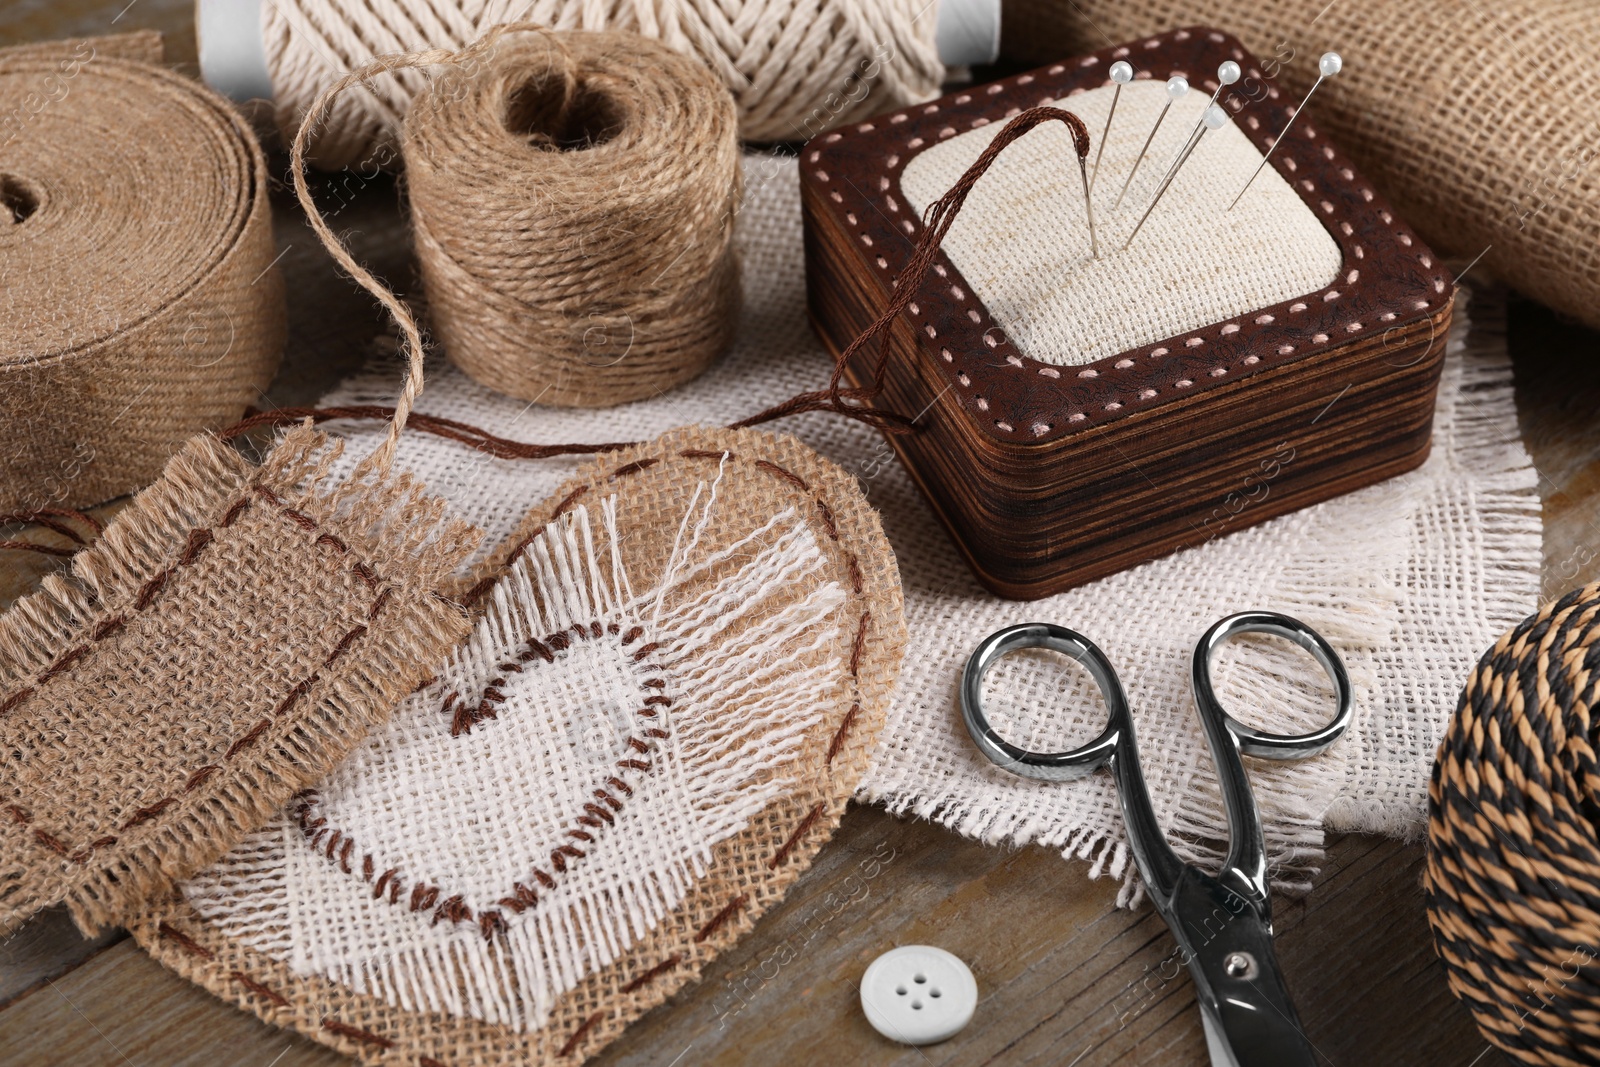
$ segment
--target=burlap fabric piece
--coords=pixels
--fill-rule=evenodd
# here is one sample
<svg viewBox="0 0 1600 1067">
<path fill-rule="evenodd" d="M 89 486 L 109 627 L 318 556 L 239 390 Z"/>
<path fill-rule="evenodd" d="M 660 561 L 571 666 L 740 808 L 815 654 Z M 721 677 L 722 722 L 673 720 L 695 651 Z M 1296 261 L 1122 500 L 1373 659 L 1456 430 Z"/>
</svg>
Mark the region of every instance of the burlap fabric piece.
<svg viewBox="0 0 1600 1067">
<path fill-rule="evenodd" d="M 407 476 L 341 485 L 326 477 L 341 449 L 321 434 L 304 428 L 289 433 L 258 467 L 208 435 L 195 437 L 170 461 L 160 478 L 123 509 L 98 541 L 0 617 L 0 932 L 42 907 L 64 901 L 85 932 L 120 922 L 146 898 L 211 862 L 329 768 L 427 674 L 468 628 L 464 612 L 431 590 L 476 545 L 477 531 L 445 515 Z"/>
<path fill-rule="evenodd" d="M 697 973 L 785 892 L 830 834 L 866 769 L 904 651 L 905 633 L 896 563 L 877 518 L 851 477 L 792 439 L 751 431 L 683 429 L 590 462 L 537 506 L 462 580 L 465 598 L 486 606 L 472 638 L 326 781 L 299 798 L 284 815 L 131 925 L 137 939 L 162 962 L 243 1008 L 370 1062 L 412 1065 L 580 1062 Z"/>
<path fill-rule="evenodd" d="M 265 160 L 253 134 L 228 102 L 175 72 L 117 55 L 150 55 L 159 44 L 152 34 L 77 41 L 0 51 L 0 329 L 0 431 L 7 443 L 0 457 L 0 512 L 93 504 L 143 488 L 193 433 L 234 423 L 275 373 L 286 335 L 283 284 L 276 268 Z"/>
<path fill-rule="evenodd" d="M 1534 606 L 1539 586 L 1540 516 L 1535 474 L 1519 439 L 1501 311 L 1492 299 L 1475 306 L 1463 294 L 1439 392 L 1432 457 L 1418 471 L 1026 606 L 997 599 L 978 585 L 888 446 L 872 430 L 819 413 L 790 420 L 785 428 L 861 480 L 901 564 L 911 642 L 874 763 L 857 796 L 936 821 L 979 840 L 1037 843 L 1098 862 L 1097 873 L 1131 877 L 1119 810 L 1108 776 L 1052 785 L 1026 782 L 991 767 L 976 753 L 960 722 L 955 683 L 967 655 L 992 629 L 1029 619 L 1048 619 L 1084 632 L 1107 650 L 1130 695 L 1155 807 L 1186 859 L 1215 865 L 1224 824 L 1188 687 L 1187 666 L 1195 638 L 1220 615 L 1255 607 L 1299 616 L 1334 642 L 1357 684 L 1357 718 L 1348 735 L 1321 758 L 1290 765 L 1265 762 L 1250 770 L 1266 826 L 1272 874 L 1278 887 L 1304 889 L 1320 860 L 1325 828 L 1412 835 L 1422 833 L 1430 763 L 1460 687 L 1482 648 Z M 753 155 L 746 160 L 746 199 L 739 217 L 745 308 L 734 348 L 702 377 L 659 398 L 597 413 L 533 408 L 494 394 L 441 363 L 420 409 L 532 442 L 640 439 L 689 422 L 725 424 L 826 381 L 832 362 L 807 325 L 797 170 L 793 161 Z M 494 460 L 454 443 L 419 437 L 402 441 L 396 463 L 416 472 L 497 544 L 516 528 L 524 501 L 552 493 L 576 461 Z M 1021 742 L 1085 741 L 1103 724 L 1103 706 L 1093 690 L 1062 690 L 1057 674 L 1021 669 L 996 677 L 991 706 Z M 1251 655 L 1221 664 L 1229 709 L 1264 728 L 1293 732 L 1325 718 L 1320 670 L 1306 657 L 1289 661 L 1277 681 L 1262 677 L 1276 662 Z M 328 405 L 392 403 L 395 370 L 383 363 L 325 398 Z M 1267 464 L 1261 485 L 1240 486 L 1240 494 L 1274 491 Z M 350 425 L 353 440 L 373 442 L 379 428 Z M 1262 461 L 1304 463 L 1305 456 L 1268 455 Z"/>
<path fill-rule="evenodd" d="M 1304 95 L 1318 75 L 1317 57 L 1329 48 L 1343 54 L 1344 72 L 1322 84 L 1311 106 L 1317 118 L 1435 249 L 1469 259 L 1483 254 L 1483 264 L 1516 288 L 1593 326 L 1600 326 L 1600 172 L 1593 165 L 1600 141 L 1600 95 L 1591 72 L 1600 64 L 1600 23 L 1591 0 L 1512 0 L 1496 4 L 1417 4 L 1396 0 L 1330 4 L 1325 0 L 1121 0 L 1005 0 L 1001 52 L 1029 64 L 1051 62 L 1102 46 L 1201 22 L 1235 34 L 1264 63 L 1261 76 L 1242 79 L 1236 90 Z M 1139 66 L 1136 46 L 1128 60 Z"/>
</svg>

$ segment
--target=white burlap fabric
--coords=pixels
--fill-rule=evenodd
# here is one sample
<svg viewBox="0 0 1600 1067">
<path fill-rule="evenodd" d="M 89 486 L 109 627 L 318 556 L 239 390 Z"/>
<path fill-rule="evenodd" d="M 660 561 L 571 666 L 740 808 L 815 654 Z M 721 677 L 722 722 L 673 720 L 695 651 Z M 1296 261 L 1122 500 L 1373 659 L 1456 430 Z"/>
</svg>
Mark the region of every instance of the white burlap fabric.
<svg viewBox="0 0 1600 1067">
<path fill-rule="evenodd" d="M 1100 257 L 1093 260 L 1081 177 L 1067 128 L 1050 122 L 1008 148 L 973 190 L 943 245 L 946 253 L 1018 348 L 1033 359 L 1060 365 L 1081 365 L 1322 289 L 1336 278 L 1342 262 L 1338 246 L 1314 214 L 1274 168 L 1264 168 L 1232 212 L 1227 207 L 1261 163 L 1262 155 L 1233 122 L 1206 133 L 1127 249 L 1122 249 L 1205 109 L 1211 95 L 1198 87 L 1200 72 L 1191 70 L 1197 86 L 1171 106 L 1119 207 L 1112 209 L 1168 97 L 1164 81 L 1135 81 L 1123 87 L 1092 190 Z M 900 182 L 906 200 L 920 214 L 955 183 L 1005 125 L 999 121 L 955 136 L 923 151 L 907 164 Z M 1056 101 L 1085 121 L 1098 149 L 1115 88 L 1106 85 Z"/>
<path fill-rule="evenodd" d="M 1131 700 L 1153 801 L 1181 855 L 1211 862 L 1225 830 L 1204 741 L 1188 695 L 1189 654 L 1207 624 L 1229 611 L 1264 607 L 1297 616 L 1321 631 L 1343 655 L 1357 689 L 1358 713 L 1350 733 L 1324 756 L 1301 764 L 1251 763 L 1278 886 L 1302 886 L 1319 859 L 1324 828 L 1419 833 L 1431 759 L 1461 684 L 1483 646 L 1534 607 L 1540 561 L 1540 523 L 1534 471 L 1517 435 L 1509 363 L 1491 335 L 1466 343 L 1458 326 L 1441 386 L 1432 458 L 1415 472 L 1051 598 L 1026 604 L 1003 601 L 981 589 L 879 435 L 835 416 L 809 414 L 783 427 L 863 480 L 898 557 L 910 643 L 874 766 L 857 795 L 986 841 L 1036 842 L 1096 861 L 1096 871 L 1131 876 L 1114 790 L 1105 774 L 1074 784 L 1043 784 L 1010 777 L 980 759 L 961 726 L 955 688 L 964 661 L 978 640 L 1000 626 L 1038 618 L 1071 626 L 1101 644 L 1117 667 Z M 826 380 L 831 361 L 805 321 L 798 180 L 793 162 L 753 156 L 746 163 L 746 201 L 739 225 L 745 292 L 743 319 L 733 351 L 694 382 L 654 399 L 603 411 L 542 409 L 494 394 L 438 360 L 418 410 L 473 423 L 503 436 L 532 441 L 638 440 L 690 423 L 722 425 Z M 423 434 L 406 434 L 398 458 L 499 544 L 532 502 L 545 497 L 580 461 L 501 461 Z M 1284 661 L 1252 645 L 1226 663 L 1224 698 L 1239 716 L 1274 730 L 1302 728 L 1319 714 L 1320 671 L 1307 658 Z M 1102 707 L 1091 692 L 1051 685 L 1044 664 L 1019 662 L 989 688 L 998 722 L 1006 702 L 1019 709 L 1012 739 L 1039 744 L 1085 739 L 1101 723 Z M 400 377 L 387 363 L 337 389 L 327 404 L 391 403 Z M 358 440 L 382 430 L 363 424 L 346 428 Z"/>
</svg>

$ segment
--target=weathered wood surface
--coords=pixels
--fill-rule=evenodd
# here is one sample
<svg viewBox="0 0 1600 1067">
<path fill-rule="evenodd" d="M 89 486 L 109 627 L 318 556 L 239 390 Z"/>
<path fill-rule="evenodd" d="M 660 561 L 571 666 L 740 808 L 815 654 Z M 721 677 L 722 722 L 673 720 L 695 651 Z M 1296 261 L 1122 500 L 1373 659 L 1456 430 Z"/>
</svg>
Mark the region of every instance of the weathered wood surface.
<svg viewBox="0 0 1600 1067">
<path fill-rule="evenodd" d="M 1017 1064 L 1206 1063 L 1191 985 L 1172 958 L 1175 945 L 1152 910 L 1115 911 L 1115 888 L 1043 849 L 983 848 L 934 826 L 857 806 L 783 903 L 691 987 L 643 1019 L 596 1062 L 617 1067 L 710 1063 Z M 1280 957 L 1312 1042 L 1332 1064 L 1492 1065 L 1507 1062 L 1485 1044 L 1449 991 L 1429 943 L 1420 890 L 1421 846 L 1350 834 L 1331 842 L 1328 864 L 1306 901 L 1276 901 Z M 60 913 L 51 911 L 0 943 L 0 1065 L 243 1065 L 307 1067 L 348 1062 L 307 1039 L 266 1026 L 166 972 L 119 934 L 85 943 Z M 1545 510 L 1544 591 L 1549 596 L 1600 576 L 1600 337 L 1563 323 L 1538 306 L 1513 299 L 1508 321 L 1523 433 L 1539 469 Z M 277 191 L 278 240 L 290 289 L 291 337 L 285 365 L 261 406 L 308 403 L 356 366 L 382 321 L 373 305 L 338 277 L 282 190 Z M 856 984 L 869 961 L 888 946 L 920 942 L 945 946 L 973 965 L 982 997 L 972 1026 L 947 1043 L 918 1050 L 890 1044 L 870 1030 L 858 1006 Z M 150 26 L 168 31 L 172 57 L 193 60 L 189 0 L 138 0 L 111 26 L 126 0 L 12 0 L 0 24 L 0 43 Z M 403 285 L 410 277 L 407 235 L 399 224 L 392 182 L 331 191 L 340 229 L 377 272 Z M 29 590 L 54 562 L 10 552 L 0 562 L 0 605 Z M 1492 317 L 1481 304 L 1470 312 L 1487 326 Z"/>
</svg>

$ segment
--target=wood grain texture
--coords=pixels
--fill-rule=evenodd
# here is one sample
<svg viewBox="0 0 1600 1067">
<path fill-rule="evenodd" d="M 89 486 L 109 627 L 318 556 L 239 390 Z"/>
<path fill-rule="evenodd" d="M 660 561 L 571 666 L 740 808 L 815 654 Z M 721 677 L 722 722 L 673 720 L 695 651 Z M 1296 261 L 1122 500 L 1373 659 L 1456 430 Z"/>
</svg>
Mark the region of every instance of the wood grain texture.
<svg viewBox="0 0 1600 1067">
<path fill-rule="evenodd" d="M 877 809 L 852 807 L 834 838 L 782 903 L 695 985 L 648 1015 L 595 1062 L 611 1067 L 788 1063 L 933 1064 L 1204 1064 L 1204 1045 L 1188 976 L 1173 976 L 1172 941 L 1152 910 L 1115 911 L 1115 888 L 1045 850 L 984 847 L 924 822 L 898 820 Z M 1345 1067 L 1383 1063 L 1446 1067 L 1497 1067 L 1507 1062 L 1484 1042 L 1448 991 L 1428 939 L 1419 884 L 1421 846 L 1350 834 L 1330 841 L 1328 864 L 1305 901 L 1276 900 L 1280 957 L 1308 1033 L 1328 1062 Z M 0 945 L 0 1065 L 323 1067 L 349 1062 L 302 1037 L 272 1029 L 173 976 L 124 940 L 107 948 L 82 942 L 58 914 L 45 914 Z M 1562 322 L 1535 304 L 1513 300 L 1509 324 L 1522 429 L 1542 478 L 1546 596 L 1600 576 L 1600 335 Z M 308 402 L 357 365 L 383 321 L 369 300 L 338 276 L 280 190 L 274 202 L 291 306 L 291 339 L 283 370 L 267 394 L 276 405 Z M 972 1026 L 949 1043 L 918 1050 L 891 1045 L 870 1030 L 860 1012 L 855 984 L 871 959 L 891 944 L 941 944 L 972 962 L 983 997 Z M 398 218 L 392 182 L 345 175 L 323 180 L 324 195 L 349 201 L 335 221 L 378 272 L 406 286 L 410 245 Z M 11 40 L 94 32 L 125 5 L 94 0 L 18 0 L 21 17 L 0 27 Z M 191 10 L 189 0 L 139 0 L 115 28 L 150 26 L 181 33 Z M 0 559 L 0 603 L 10 603 L 58 562 L 10 552 Z M 1469 311 L 1480 329 L 1495 331 L 1492 300 L 1483 297 Z"/>
</svg>

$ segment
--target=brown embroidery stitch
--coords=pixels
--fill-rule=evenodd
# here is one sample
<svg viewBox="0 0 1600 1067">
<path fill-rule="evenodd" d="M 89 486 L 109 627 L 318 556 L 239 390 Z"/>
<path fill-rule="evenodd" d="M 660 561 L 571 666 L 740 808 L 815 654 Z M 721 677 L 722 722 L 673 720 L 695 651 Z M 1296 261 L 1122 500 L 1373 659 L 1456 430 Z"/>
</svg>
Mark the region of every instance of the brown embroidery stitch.
<svg viewBox="0 0 1600 1067">
<path fill-rule="evenodd" d="M 251 992 L 269 1001 L 279 1007 L 284 1008 L 291 1006 L 289 1000 L 253 978 L 241 971 L 233 971 L 230 976 Z"/>
<path fill-rule="evenodd" d="M 213 952 L 187 936 L 167 922 L 163 921 L 158 923 L 157 929 L 160 936 L 173 942 L 186 952 L 199 958 L 209 960 L 214 958 Z"/>
<path fill-rule="evenodd" d="M 642 973 L 621 988 L 622 993 L 631 993 L 644 986 L 654 979 L 678 966 L 682 961 L 682 954 L 674 953 L 661 962 Z"/>
<path fill-rule="evenodd" d="M 641 472 L 655 465 L 660 462 L 659 457 L 647 457 L 618 467 L 609 477 L 614 480 L 625 476 Z"/>
<path fill-rule="evenodd" d="M 735 897 L 703 926 L 699 930 L 694 937 L 695 943 L 703 943 L 711 934 L 735 915 L 748 902 L 748 895 L 740 894 Z"/>
<path fill-rule="evenodd" d="M 765 470 L 782 478 L 792 484 L 802 492 L 809 492 L 809 484 L 798 475 L 779 465 L 766 460 L 755 460 L 754 465 L 759 468 Z"/>
<path fill-rule="evenodd" d="M 206 528 L 197 528 L 190 532 L 185 548 L 178 562 L 178 566 L 186 566 L 192 564 L 198 557 L 201 551 L 215 539 L 211 530 Z"/>
<path fill-rule="evenodd" d="M 812 827 L 823 814 L 824 806 L 823 802 L 818 802 L 799 823 L 791 835 L 775 853 L 769 863 L 770 868 L 775 869 L 782 864 L 799 841 Z"/>
<path fill-rule="evenodd" d="M 321 1024 L 323 1029 L 348 1038 L 385 1049 L 392 1048 L 395 1043 L 391 1040 L 359 1028 L 330 1019 L 324 1019 Z"/>
<path fill-rule="evenodd" d="M 849 731 L 861 709 L 858 701 L 851 707 L 833 736 L 828 749 L 825 762 L 830 765 L 842 749 Z"/>
<path fill-rule="evenodd" d="M 602 1013 L 596 1013 L 590 1016 L 573 1031 L 568 1040 L 559 1051 L 559 1055 L 566 1056 L 575 1051 L 582 1039 L 592 1027 L 602 1019 Z"/>
<path fill-rule="evenodd" d="M 194 772 L 185 783 L 184 791 L 189 792 L 199 787 L 216 772 L 221 768 L 217 765 L 207 765 Z"/>
<path fill-rule="evenodd" d="M 91 642 L 65 653 L 37 677 L 35 686 L 19 690 L 0 705 L 0 716 L 10 711 L 36 692 L 38 687 L 69 669 L 76 661 L 89 653 L 93 645 L 114 635 L 126 625 L 126 616 L 120 613 L 97 624 L 91 632 Z M 209 528 L 198 528 L 191 531 L 177 562 L 154 576 L 143 585 L 133 604 L 133 611 L 143 611 L 149 608 L 168 580 L 179 568 L 193 564 L 202 552 L 216 538 Z M 75 852 L 54 835 L 37 829 L 33 835 L 36 842 L 77 863 L 86 863 L 97 849 L 116 843 L 116 838 L 104 837 Z M 164 797 L 138 810 L 122 825 L 124 830 L 138 826 L 162 814 L 176 802 L 176 797 Z M 247 733 L 235 741 L 225 753 L 224 760 L 231 759 L 252 745 L 270 725 L 270 720 L 261 720 Z M 296 685 L 273 713 L 280 716 L 319 679 L 314 673 Z M 190 793 L 220 768 L 212 765 L 194 771 L 185 782 L 184 791 Z M 248 498 L 241 497 L 226 511 L 221 527 L 229 527 L 249 505 Z M 275 494 L 261 486 L 253 486 L 253 491 L 285 513 L 291 512 Z M 359 576 L 363 570 L 371 586 L 378 582 L 377 575 L 359 561 L 353 569 Z M 344 652 L 367 630 L 358 626 L 359 633 L 347 634 L 338 651 Z M 386 588 L 375 601 L 371 610 L 373 614 L 390 592 Z M 295 518 L 296 525 L 305 525 Z"/>
</svg>

